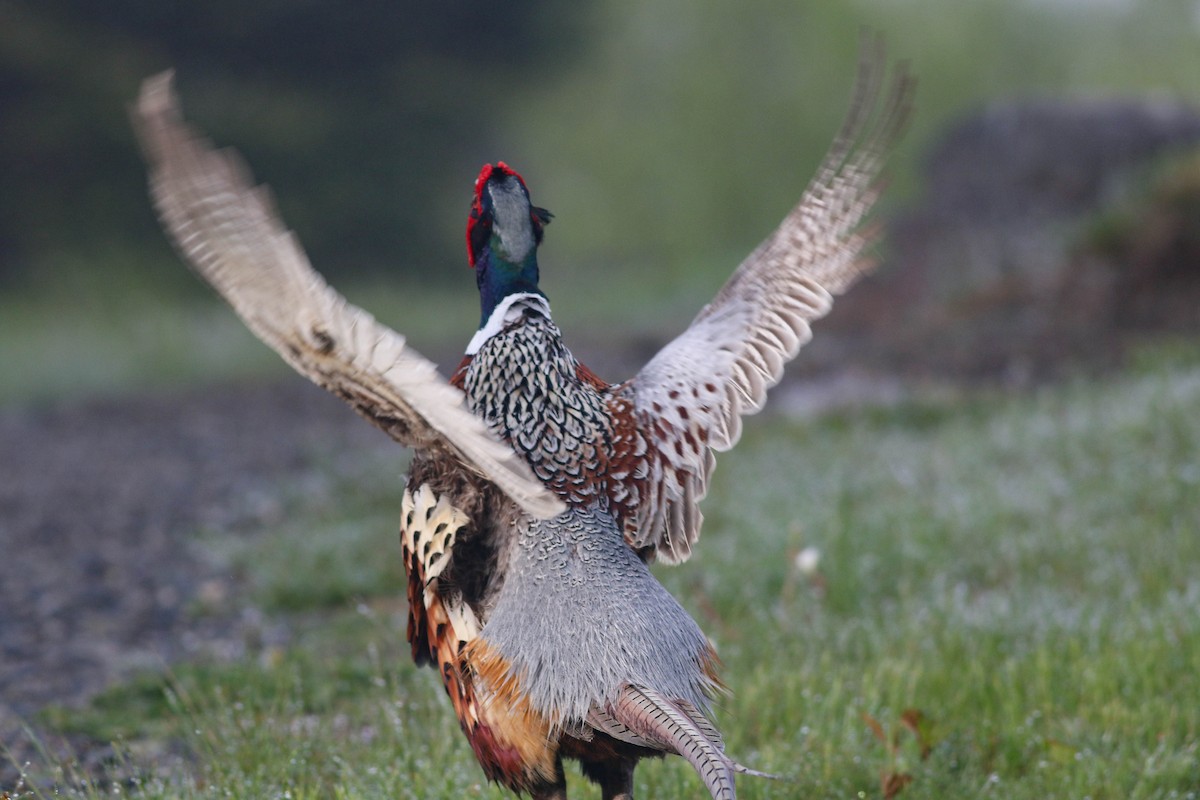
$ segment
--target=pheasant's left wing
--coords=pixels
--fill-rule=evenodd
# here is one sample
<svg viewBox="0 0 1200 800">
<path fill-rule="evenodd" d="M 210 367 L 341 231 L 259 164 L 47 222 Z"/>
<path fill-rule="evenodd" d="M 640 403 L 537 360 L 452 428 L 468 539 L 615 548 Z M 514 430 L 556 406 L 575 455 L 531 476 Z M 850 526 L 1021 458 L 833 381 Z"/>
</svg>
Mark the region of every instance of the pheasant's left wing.
<svg viewBox="0 0 1200 800">
<path fill-rule="evenodd" d="M 878 177 L 885 157 L 901 133 L 909 113 L 915 81 L 900 64 L 887 92 L 883 93 L 886 64 L 879 41 L 864 48 L 852 104 L 842 128 L 803 197 L 773 233 L 741 264 L 713 301 L 703 309 L 684 333 L 665 346 L 631 381 L 615 391 L 616 413 L 628 420 L 630 463 L 615 465 L 615 502 L 628 510 L 625 516 L 626 536 L 635 547 L 672 563 L 687 559 L 703 520 L 697 504 L 705 494 L 717 452 L 732 448 L 741 434 L 741 416 L 760 411 L 769 388 L 779 381 L 785 365 L 811 337 L 810 323 L 830 311 L 833 296 L 843 291 L 874 264 L 864 253 L 877 234 L 861 224 L 880 193 Z"/>
<path fill-rule="evenodd" d="M 184 123 L 171 84 L 170 72 L 145 81 L 133 118 L 150 170 L 151 192 L 162 221 L 173 242 L 198 273 L 226 299 L 253 333 L 300 373 L 347 401 L 356 411 L 404 445 L 448 452 L 467 468 L 493 482 L 531 514 L 547 518 L 560 513 L 564 506 L 536 479 L 515 451 L 489 434 L 482 422 L 466 409 L 462 393 L 438 375 L 435 365 L 407 346 L 405 339 L 335 292 L 312 267 L 294 235 L 281 224 L 265 187 L 254 187 L 247 170 L 231 151 L 217 151 Z"/>
</svg>

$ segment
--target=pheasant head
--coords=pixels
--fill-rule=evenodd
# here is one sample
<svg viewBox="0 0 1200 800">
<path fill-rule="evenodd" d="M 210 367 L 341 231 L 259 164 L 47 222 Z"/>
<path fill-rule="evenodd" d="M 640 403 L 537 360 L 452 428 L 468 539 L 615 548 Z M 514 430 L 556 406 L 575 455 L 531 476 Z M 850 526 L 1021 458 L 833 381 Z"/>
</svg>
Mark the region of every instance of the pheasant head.
<svg viewBox="0 0 1200 800">
<path fill-rule="evenodd" d="M 544 228 L 551 218 L 550 212 L 532 205 L 527 187 L 520 175 L 503 162 L 484 165 L 478 176 L 466 233 L 469 261 L 475 272 L 481 300 L 481 326 L 485 326 L 498 305 L 506 298 L 516 294 L 542 294 L 538 286 L 537 248 L 542 241 Z"/>
</svg>

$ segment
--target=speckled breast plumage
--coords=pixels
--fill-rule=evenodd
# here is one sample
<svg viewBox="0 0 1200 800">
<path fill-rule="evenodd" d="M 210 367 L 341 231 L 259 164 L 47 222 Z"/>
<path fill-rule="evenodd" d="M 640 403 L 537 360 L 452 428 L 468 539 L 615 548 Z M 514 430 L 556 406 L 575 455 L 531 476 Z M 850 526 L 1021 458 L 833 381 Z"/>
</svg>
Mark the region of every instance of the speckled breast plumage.
<svg viewBox="0 0 1200 800">
<path fill-rule="evenodd" d="M 583 369 L 562 342 L 559 330 L 551 319 L 531 310 L 522 320 L 489 339 L 459 372 L 469 408 L 482 418 L 493 433 L 510 443 L 527 460 L 537 477 L 572 504 L 604 501 L 602 491 L 609 464 L 613 425 L 607 406 L 606 387 Z"/>
</svg>

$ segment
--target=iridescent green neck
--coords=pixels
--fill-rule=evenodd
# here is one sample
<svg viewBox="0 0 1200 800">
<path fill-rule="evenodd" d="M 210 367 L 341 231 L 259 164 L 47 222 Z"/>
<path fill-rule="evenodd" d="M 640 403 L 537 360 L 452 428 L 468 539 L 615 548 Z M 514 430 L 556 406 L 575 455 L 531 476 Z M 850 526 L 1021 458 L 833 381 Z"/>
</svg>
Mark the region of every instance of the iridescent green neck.
<svg viewBox="0 0 1200 800">
<path fill-rule="evenodd" d="M 531 247 L 520 264 L 514 263 L 500 256 L 499 236 L 493 235 L 491 243 L 484 249 L 475 265 L 477 283 L 481 302 L 481 312 L 480 327 L 485 326 L 498 304 L 507 296 L 518 293 L 529 293 L 543 295 L 538 285 L 539 277 L 536 247 Z"/>
</svg>

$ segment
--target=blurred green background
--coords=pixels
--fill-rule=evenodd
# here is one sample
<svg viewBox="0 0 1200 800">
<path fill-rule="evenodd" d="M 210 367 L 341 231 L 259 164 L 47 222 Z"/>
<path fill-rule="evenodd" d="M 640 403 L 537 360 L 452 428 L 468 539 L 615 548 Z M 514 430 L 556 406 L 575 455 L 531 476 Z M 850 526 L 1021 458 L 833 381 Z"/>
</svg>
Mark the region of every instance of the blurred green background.
<svg viewBox="0 0 1200 800">
<path fill-rule="evenodd" d="M 188 116 L 220 144 L 236 146 L 276 194 L 285 219 L 299 234 L 318 269 L 423 345 L 467 339 L 477 316 L 461 235 L 474 176 L 481 163 L 502 158 L 523 172 L 537 202 L 557 214 L 542 255 L 545 286 L 564 324 L 602 335 L 606 325 L 649 335 L 680 327 L 796 199 L 834 133 L 848 101 L 860 28 L 882 32 L 894 57 L 908 59 L 920 81 L 916 122 L 896 159 L 885 211 L 915 197 L 920 156 L 943 127 L 996 98 L 1161 93 L 1195 99 L 1200 71 L 1195 0 L 858 0 L 854 2 L 627 0 L 407 3 L 352 3 L 2 0 L 0 12 L 0 357 L 14 367 L 1 398 L 20 400 L 238 368 L 230 343 L 203 287 L 180 266 L 154 223 L 126 114 L 143 77 L 173 66 Z"/>
</svg>

